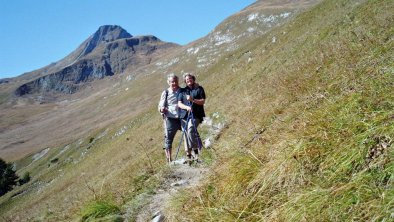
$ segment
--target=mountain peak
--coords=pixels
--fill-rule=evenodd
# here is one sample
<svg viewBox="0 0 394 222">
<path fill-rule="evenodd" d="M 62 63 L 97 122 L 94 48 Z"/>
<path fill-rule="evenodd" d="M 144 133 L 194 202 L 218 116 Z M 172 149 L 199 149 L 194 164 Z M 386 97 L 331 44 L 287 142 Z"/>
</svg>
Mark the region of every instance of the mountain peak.
<svg viewBox="0 0 394 222">
<path fill-rule="evenodd" d="M 95 33 L 94 32 L 93 38 L 100 42 L 103 41 L 109 42 L 112 41 L 119 39 L 132 37 L 132 35 L 130 34 L 125 30 L 121 27 L 116 25 L 104 25 L 100 27 L 99 28 Z"/>
<path fill-rule="evenodd" d="M 84 51 L 83 50 L 82 55 L 86 55 L 92 51 L 98 45 L 102 42 L 109 42 L 120 39 L 125 38 L 129 38 L 133 36 L 130 34 L 125 30 L 121 27 L 116 25 L 103 25 L 87 40 Z"/>
</svg>

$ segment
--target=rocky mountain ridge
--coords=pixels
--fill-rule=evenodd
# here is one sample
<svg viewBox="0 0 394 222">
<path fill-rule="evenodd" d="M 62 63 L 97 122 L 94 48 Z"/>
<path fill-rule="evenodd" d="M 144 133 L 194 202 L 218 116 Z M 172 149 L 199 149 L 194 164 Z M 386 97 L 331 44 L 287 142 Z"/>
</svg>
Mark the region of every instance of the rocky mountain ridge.
<svg viewBox="0 0 394 222">
<path fill-rule="evenodd" d="M 125 30 L 119 26 L 112 26 L 106 25 L 100 27 L 96 32 L 81 44 L 75 51 L 58 63 L 64 63 L 69 62 L 69 64 L 57 70 L 34 79 L 23 84 L 14 91 L 17 96 L 21 96 L 35 94 L 41 94 L 45 96 L 46 93 L 61 93 L 70 94 L 74 93 L 84 86 L 84 83 L 121 73 L 127 68 L 138 68 L 149 64 L 155 59 L 155 55 L 163 52 L 169 49 L 179 47 L 176 44 L 163 42 L 156 37 L 151 35 L 134 37 Z"/>
</svg>

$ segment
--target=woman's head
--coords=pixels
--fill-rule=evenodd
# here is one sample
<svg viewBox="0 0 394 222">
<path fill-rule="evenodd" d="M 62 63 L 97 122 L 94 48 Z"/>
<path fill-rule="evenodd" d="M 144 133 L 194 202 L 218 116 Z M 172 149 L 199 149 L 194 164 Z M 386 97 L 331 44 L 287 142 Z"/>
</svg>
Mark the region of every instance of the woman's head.
<svg viewBox="0 0 394 222">
<path fill-rule="evenodd" d="M 193 86 L 195 82 L 195 76 L 190 73 L 185 73 L 187 74 L 183 75 L 184 81 L 185 82 L 187 86 Z"/>
</svg>

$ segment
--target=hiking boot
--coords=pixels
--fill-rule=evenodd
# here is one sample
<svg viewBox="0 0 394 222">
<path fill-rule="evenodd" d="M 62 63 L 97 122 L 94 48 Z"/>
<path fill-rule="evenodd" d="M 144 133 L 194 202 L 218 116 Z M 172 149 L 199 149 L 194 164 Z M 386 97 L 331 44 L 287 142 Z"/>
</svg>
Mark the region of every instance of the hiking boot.
<svg viewBox="0 0 394 222">
<path fill-rule="evenodd" d="M 187 162 L 190 166 L 193 161 L 192 156 L 191 154 L 187 154 L 187 158 L 185 159 L 184 164 L 187 164 Z"/>
<path fill-rule="evenodd" d="M 199 153 L 197 149 L 193 151 L 195 152 L 194 153 L 193 158 L 197 163 L 201 163 L 202 162 L 199 158 Z"/>
<path fill-rule="evenodd" d="M 183 164 L 187 164 L 191 165 L 192 164 L 194 160 L 192 159 L 185 159 L 183 163 Z"/>
</svg>

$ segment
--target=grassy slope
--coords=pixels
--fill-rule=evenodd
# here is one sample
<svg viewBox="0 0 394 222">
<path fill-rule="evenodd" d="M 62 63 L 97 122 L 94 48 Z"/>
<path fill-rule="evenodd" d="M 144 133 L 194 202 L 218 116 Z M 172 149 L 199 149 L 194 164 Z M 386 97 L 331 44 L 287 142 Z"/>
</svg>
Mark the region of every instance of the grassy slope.
<svg viewBox="0 0 394 222">
<path fill-rule="evenodd" d="M 46 220 L 54 221 L 63 220 L 68 221 L 81 217 L 81 211 L 92 200 L 110 200 L 119 206 L 125 205 L 121 212 L 125 213 L 126 208 L 138 208 L 141 203 L 133 203 L 131 207 L 129 202 L 142 193 L 149 193 L 160 182 L 161 173 L 165 173 L 165 162 L 161 148 L 162 138 L 161 118 L 155 107 L 147 106 L 136 114 L 130 115 L 107 128 L 102 128 L 101 124 L 97 122 L 97 127 L 95 131 L 90 132 L 88 136 L 76 140 L 65 147 L 54 147 L 42 158 L 33 162 L 31 156 L 19 161 L 17 165 L 20 169 L 17 174 L 23 175 L 28 170 L 32 176 L 31 182 L 8 193 L 0 198 L 0 214 L 14 221 Z M 129 100 L 138 90 L 156 90 L 140 88 L 148 82 L 157 81 L 157 76 L 146 76 L 132 83 L 133 88 L 111 99 L 109 105 L 123 104 L 125 100 Z M 121 107 L 128 110 L 132 114 L 134 107 Z M 139 103 L 146 103 L 143 98 Z M 21 193 L 14 198 L 11 196 Z M 158 102 L 158 97 L 153 99 Z M 159 97 L 159 87 L 157 93 Z"/>
<path fill-rule="evenodd" d="M 240 220 L 297 221 L 344 221 L 391 220 L 394 206 L 393 178 L 394 102 L 393 86 L 394 78 L 393 44 L 394 1 L 344 1 L 326 1 L 282 28 L 273 31 L 236 53 L 224 59 L 206 74 L 203 84 L 211 96 L 208 101 L 209 109 L 218 111 L 227 117 L 229 124 L 215 147 L 218 158 L 209 180 L 197 190 L 180 196 L 175 205 L 191 211 L 169 211 L 171 220 L 214 221 Z M 381 154 L 374 151 L 379 147 L 386 147 Z M 276 36 L 276 43 L 271 41 Z M 248 62 L 249 57 L 254 60 Z"/>
<path fill-rule="evenodd" d="M 209 97 L 206 106 L 208 113 L 218 112 L 228 122 L 213 150 L 204 152 L 216 158 L 211 177 L 200 189 L 178 197 L 176 205 L 179 210 L 166 212 L 170 219 L 183 221 L 230 220 L 324 220 L 367 219 L 389 217 L 388 211 L 393 208 L 392 197 L 392 148 L 370 163 L 365 157 L 369 149 L 389 138 L 393 138 L 393 96 L 390 92 L 393 80 L 392 41 L 393 4 L 389 1 L 372 1 L 355 7 L 354 1 L 328 1 L 315 9 L 298 17 L 293 23 L 269 33 L 257 41 L 251 42 L 236 53 L 226 57 L 205 73 L 199 73 L 199 80 L 206 89 Z M 113 203 L 121 209 L 123 215 L 132 218 L 166 173 L 161 145 L 162 133 L 159 116 L 154 107 L 148 106 L 137 117 L 129 118 L 108 128 L 99 128 L 89 136 L 76 141 L 64 152 L 60 154 L 64 147 L 53 149 L 47 155 L 19 172 L 31 171 L 33 181 L 17 190 L 11 192 L 0 199 L 0 215 L 15 220 L 74 220 L 82 217 L 94 200 Z M 130 96 L 147 82 L 157 81 L 157 76 L 151 75 L 132 83 L 128 92 L 110 100 L 110 105 L 123 104 Z M 27 189 L 26 193 L 10 199 L 11 195 Z M 119 136 L 113 136 L 123 128 L 125 132 Z M 27 158 L 23 164 L 27 165 L 32 161 Z M 57 156 L 59 162 L 51 163 Z M 271 42 L 275 35 L 277 42 Z M 194 209 L 189 212 L 180 209 Z"/>
</svg>

